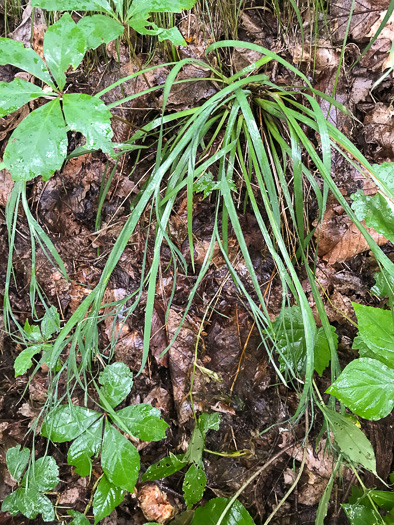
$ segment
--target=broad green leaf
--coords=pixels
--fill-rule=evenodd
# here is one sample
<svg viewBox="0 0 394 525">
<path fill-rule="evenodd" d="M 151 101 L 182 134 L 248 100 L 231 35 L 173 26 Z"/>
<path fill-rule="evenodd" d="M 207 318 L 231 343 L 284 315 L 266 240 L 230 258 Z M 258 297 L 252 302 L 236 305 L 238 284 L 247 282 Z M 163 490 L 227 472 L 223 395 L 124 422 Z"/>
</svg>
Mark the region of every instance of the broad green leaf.
<svg viewBox="0 0 394 525">
<path fill-rule="evenodd" d="M 57 310 L 54 306 L 52 306 L 46 310 L 45 314 L 41 322 L 41 332 L 44 338 L 47 340 L 55 333 L 59 332 L 60 328 L 60 318 L 59 314 Z"/>
<path fill-rule="evenodd" d="M 68 404 L 59 406 L 53 409 L 45 416 L 41 431 L 42 435 L 50 439 L 54 442 L 60 443 L 73 440 L 79 436 L 99 418 L 101 414 L 86 408 Z"/>
<path fill-rule="evenodd" d="M 135 16 L 138 12 L 138 15 L 143 14 L 143 16 L 147 16 L 149 13 L 158 12 L 166 12 L 179 13 L 183 10 L 188 10 L 192 8 L 196 2 L 196 0 L 133 0 L 130 8 L 128 12 L 129 16 Z"/>
<path fill-rule="evenodd" d="M 42 342 L 43 338 L 41 332 L 40 327 L 36 325 L 30 325 L 28 321 L 28 319 L 26 319 L 24 326 L 24 334 L 27 338 L 28 339 L 33 342 Z"/>
<path fill-rule="evenodd" d="M 16 78 L 11 82 L 0 82 L 0 118 L 17 110 L 31 100 L 33 100 L 45 94 L 42 89 L 27 81 L 17 78 Z"/>
<path fill-rule="evenodd" d="M 66 82 L 66 78 L 65 73 L 70 65 L 75 69 L 78 67 L 82 60 L 86 51 L 86 42 L 83 33 L 67 12 L 54 24 L 47 29 L 44 38 L 44 53 L 47 64 L 60 89 L 63 90 Z"/>
<path fill-rule="evenodd" d="M 376 281 L 376 284 L 371 288 L 371 292 L 375 294 L 379 297 L 389 297 L 388 305 L 393 307 L 394 303 L 394 277 L 393 277 L 385 271 L 373 274 Z"/>
<path fill-rule="evenodd" d="M 147 404 L 141 404 L 137 405 L 132 405 L 118 411 L 116 414 L 121 419 L 126 431 L 135 437 L 145 441 L 158 441 L 165 438 L 168 425 L 161 417 L 160 410 Z"/>
<path fill-rule="evenodd" d="M 30 4 L 34 7 L 39 7 L 48 11 L 69 11 L 73 10 L 82 11 L 98 11 L 103 10 L 109 13 L 111 13 L 112 10 L 107 0 L 32 0 Z"/>
<path fill-rule="evenodd" d="M 53 490 L 59 482 L 59 470 L 53 457 L 49 456 L 45 456 L 40 458 L 34 462 L 24 476 L 21 483 L 24 486 L 41 492 Z"/>
<path fill-rule="evenodd" d="M 42 348 L 41 345 L 34 345 L 27 348 L 20 353 L 15 360 L 14 365 L 15 377 L 25 374 L 29 368 L 33 365 L 32 357 L 40 352 Z"/>
<path fill-rule="evenodd" d="M 364 219 L 367 226 L 374 229 L 392 242 L 394 241 L 394 212 L 386 199 L 382 194 L 378 193 L 372 196 L 364 194 L 362 190 L 359 190 L 354 194 L 350 196 L 353 200 L 352 207 L 358 220 L 363 221 Z"/>
<path fill-rule="evenodd" d="M 10 138 L 4 153 L 4 163 L 15 181 L 28 181 L 41 174 L 45 181 L 58 169 L 60 169 L 67 154 L 67 147 L 68 143 L 65 124 L 61 111 L 59 99 L 55 99 L 32 112 L 15 129 Z"/>
<path fill-rule="evenodd" d="M 323 327 L 320 327 L 317 331 L 315 347 L 314 367 L 319 376 L 321 377 L 323 372 L 328 365 L 331 359 L 331 353 L 328 341 Z M 335 344 L 335 348 L 337 349 L 338 341 L 338 337 L 336 333 L 336 328 L 330 324 L 330 328 L 332 332 L 332 336 Z"/>
<path fill-rule="evenodd" d="M 30 73 L 55 89 L 55 86 L 50 76 L 47 68 L 44 62 L 38 54 L 32 48 L 25 48 L 21 42 L 6 38 L 0 38 L 0 65 L 4 65 L 11 64 L 16 67 Z"/>
<path fill-rule="evenodd" d="M 342 402 L 356 414 L 366 419 L 377 420 L 387 416 L 392 410 L 394 403 L 394 370 L 388 367 L 379 361 L 369 358 L 361 358 L 353 361 L 345 368 L 337 380 L 328 388 L 326 392 L 334 396 Z"/>
<path fill-rule="evenodd" d="M 210 414 L 206 413 L 201 414 L 198 420 L 198 423 L 201 431 L 204 436 L 205 436 L 207 432 L 211 429 L 217 431 L 219 430 L 220 420 L 220 415 L 216 412 Z"/>
<path fill-rule="evenodd" d="M 140 467 L 140 458 L 137 449 L 116 429 L 106 420 L 101 457 L 101 464 L 104 471 L 110 482 L 123 489 L 133 492 L 135 485 L 137 481 Z"/>
<path fill-rule="evenodd" d="M 9 511 L 13 516 L 17 515 L 18 511 L 28 518 L 31 519 L 35 519 L 38 514 L 42 514 L 43 520 L 46 521 L 55 521 L 55 515 L 53 506 L 50 500 L 43 494 L 32 488 L 27 489 L 25 488 L 20 488 L 12 493 L 4 500 L 1 508 L 3 512 Z"/>
<path fill-rule="evenodd" d="M 353 463 L 361 465 L 368 470 L 376 474 L 376 461 L 374 451 L 371 444 L 362 431 L 353 423 L 349 419 L 343 415 L 324 407 L 324 416 L 329 420 L 335 440 L 342 453 Z"/>
<path fill-rule="evenodd" d="M 141 478 L 142 482 L 149 481 L 153 481 L 170 476 L 171 475 L 185 467 L 187 465 L 187 461 L 184 460 L 184 454 L 175 455 L 171 454 L 169 456 L 164 458 L 155 464 L 151 465 L 143 475 Z"/>
<path fill-rule="evenodd" d="M 217 525 L 218 521 L 228 504 L 230 500 L 226 498 L 213 498 L 203 507 L 197 508 L 191 525 Z M 250 515 L 243 505 L 238 500 L 237 499 L 226 513 L 220 525 L 255 525 Z"/>
<path fill-rule="evenodd" d="M 356 303 L 352 303 L 356 314 L 358 323 L 359 335 L 370 350 L 371 352 L 367 354 L 364 347 L 360 353 L 360 355 L 377 359 L 394 368 L 394 318 L 391 311 L 362 305 Z"/>
<path fill-rule="evenodd" d="M 69 515 L 73 517 L 73 519 L 70 523 L 69 525 L 90 525 L 89 521 L 84 514 L 74 510 L 68 510 L 67 512 Z"/>
<path fill-rule="evenodd" d="M 196 424 L 187 450 L 184 457 L 186 462 L 190 463 L 194 462 L 197 466 L 202 466 L 202 456 L 205 445 L 205 440 L 204 436 L 201 431 L 198 424 Z"/>
<path fill-rule="evenodd" d="M 394 162 L 385 162 L 379 165 L 375 164 L 372 166 L 379 178 L 386 186 L 389 192 L 393 195 L 394 193 Z"/>
<path fill-rule="evenodd" d="M 98 15 L 85 16 L 79 21 L 77 25 L 84 35 L 88 50 L 89 49 L 95 49 L 100 45 L 104 43 L 108 43 L 114 40 L 123 34 L 124 30 L 123 25 L 108 16 L 97 14 Z"/>
<path fill-rule="evenodd" d="M 74 465 L 76 473 L 83 477 L 91 475 L 92 461 L 92 456 L 97 456 L 100 451 L 102 436 L 103 418 L 102 418 L 94 423 L 71 443 L 67 456 L 67 461 L 69 465 Z"/>
<path fill-rule="evenodd" d="M 93 513 L 95 518 L 94 523 L 96 524 L 111 513 L 123 500 L 125 491 L 111 483 L 104 473 L 97 487 L 93 500 Z"/>
<path fill-rule="evenodd" d="M 193 463 L 189 468 L 185 475 L 183 486 L 183 490 L 186 504 L 188 508 L 190 508 L 201 499 L 204 493 L 205 488 L 207 480 L 204 470 Z"/>
<path fill-rule="evenodd" d="M 134 17 L 129 21 L 129 25 L 137 32 L 143 35 L 147 35 L 158 36 L 159 41 L 169 40 L 175 45 L 179 45 L 186 46 L 187 44 L 178 29 L 175 27 L 169 29 L 159 28 L 155 23 L 148 21 L 145 17 L 140 17 L 138 12 L 138 16 Z"/>
<path fill-rule="evenodd" d="M 106 367 L 99 377 L 99 383 L 103 386 L 102 390 L 106 398 L 113 408 L 115 407 L 126 398 L 130 391 L 133 384 L 133 374 L 125 363 L 121 362 L 116 362 L 106 366 Z"/>
<path fill-rule="evenodd" d="M 12 477 L 16 481 L 18 481 L 22 475 L 28 463 L 30 455 L 30 451 L 27 447 L 20 450 L 22 446 L 18 445 L 8 449 L 6 453 L 6 459 L 7 467 Z"/>
<path fill-rule="evenodd" d="M 343 504 L 341 505 L 349 521 L 350 525 L 379 525 L 383 522 L 379 514 L 378 516 L 375 511 L 363 505 L 357 503 L 355 504 Z"/>
<path fill-rule="evenodd" d="M 63 96 L 63 108 L 64 114 L 68 127 L 72 130 L 80 132 L 86 137 L 86 148 L 91 149 L 100 149 L 107 153 L 111 153 L 113 148 L 111 141 L 113 134 L 110 121 L 112 116 L 111 112 L 107 108 L 103 101 L 99 99 L 86 94 L 68 94 Z"/>
<path fill-rule="evenodd" d="M 394 507 L 394 492 L 382 491 L 378 490 L 374 490 L 369 492 L 370 497 L 373 499 L 374 503 L 376 503 L 379 507 L 384 509 L 387 511 L 391 511 Z"/>
</svg>

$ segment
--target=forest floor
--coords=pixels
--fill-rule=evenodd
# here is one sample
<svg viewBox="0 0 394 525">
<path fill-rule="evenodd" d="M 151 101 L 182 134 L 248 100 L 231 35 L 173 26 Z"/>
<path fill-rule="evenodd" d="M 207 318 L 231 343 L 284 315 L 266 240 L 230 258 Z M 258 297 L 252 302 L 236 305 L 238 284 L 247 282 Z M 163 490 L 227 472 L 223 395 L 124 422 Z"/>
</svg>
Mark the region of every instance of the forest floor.
<svg viewBox="0 0 394 525">
<path fill-rule="evenodd" d="M 169 427 L 166 439 L 155 443 L 138 443 L 143 469 L 170 453 L 184 452 L 195 424 L 188 394 L 196 340 L 203 322 L 193 391 L 194 408 L 200 412 L 219 412 L 221 419 L 220 430 L 208 433 L 206 448 L 226 455 L 203 454 L 208 482 L 204 500 L 214 496 L 232 496 L 256 470 L 288 443 L 288 434 L 299 439 L 304 434 L 304 422 L 290 429 L 287 422 L 297 409 L 298 394 L 280 383 L 264 349 L 249 309 L 233 282 L 221 253 L 215 255 L 176 341 L 164 357 L 160 357 L 178 328 L 195 276 L 178 274 L 175 292 L 167 320 L 165 315 L 173 284 L 171 255 L 164 245 L 161 256 L 161 272 L 153 310 L 151 349 L 147 365 L 140 375 L 146 295 L 142 295 L 138 307 L 125 324 L 108 316 L 100 326 L 100 344 L 104 349 L 110 341 L 113 322 L 121 332 L 115 347 L 115 360 L 125 362 L 135 375 L 135 385 L 126 403 L 148 403 L 158 408 Z M 302 49 L 299 33 L 290 29 L 280 32 L 274 14 L 248 2 L 239 19 L 238 38 L 269 48 L 301 68 L 317 89 L 331 95 L 337 79 L 336 98 L 354 114 L 356 120 L 331 107 L 328 119 L 358 147 L 371 163 L 394 162 L 393 77 L 388 75 L 371 94 L 371 87 L 380 77 L 394 38 L 394 22 L 390 23 L 354 69 L 349 67 L 372 37 L 377 24 L 388 7 L 388 0 L 357 0 L 338 80 L 338 63 L 352 1 L 340 0 L 332 4 L 327 18 L 329 33 L 318 39 L 315 58 L 311 41 Z M 72 159 L 46 183 L 39 176 L 28 184 L 30 209 L 51 239 L 65 264 L 70 280 L 66 281 L 38 248 L 36 259 L 36 276 L 46 297 L 57 307 L 63 321 L 69 319 L 83 299 L 98 282 L 108 254 L 128 216 L 129 206 L 155 162 L 155 148 L 151 145 L 136 162 L 136 154 L 130 154 L 119 163 L 102 209 L 102 225 L 97 233 L 95 223 L 102 180 L 114 166 L 104 153 L 93 153 Z M 351 345 L 356 334 L 353 302 L 378 306 L 383 302 L 370 293 L 377 267 L 374 257 L 335 199 L 329 198 L 321 232 L 316 274 L 326 293 L 324 298 L 327 314 L 339 337 L 339 356 L 342 367 L 357 356 Z M 21 349 L 8 334 L 0 333 L 0 501 L 16 486 L 6 470 L 5 451 L 12 446 L 25 443 L 26 434 L 46 398 L 49 382 L 48 370 L 41 369 L 30 383 L 27 374 L 14 378 L 13 362 Z M 333 467 L 321 444 L 316 451 L 313 441 L 320 430 L 317 415 L 316 430 L 310 435 L 305 468 L 297 488 L 285 502 L 272 522 L 279 525 L 314 523 L 317 508 Z M 239 498 L 257 523 L 262 523 L 283 497 L 294 480 L 294 468 L 301 460 L 292 449 L 282 455 L 260 476 L 245 488 Z M 109 302 L 121 299 L 137 289 L 141 275 L 145 242 L 148 238 L 148 266 L 155 247 L 149 238 L 152 228 L 148 211 L 137 227 L 108 284 L 105 299 Z M 96 93 L 117 80 L 134 72 L 140 67 L 121 46 L 119 63 L 115 48 L 109 44 L 105 61 L 100 54 L 96 61 L 68 74 L 69 92 Z M 273 262 L 268 253 L 252 212 L 247 211 L 239 217 L 258 280 L 266 296 L 268 310 L 273 320 L 280 311 L 282 297 Z M 56 497 L 61 519 L 67 520 L 66 509 L 84 510 L 90 498 L 90 491 L 101 471 L 94 467 L 91 480 L 77 476 L 67 464 L 67 445 L 50 445 L 49 450 L 60 468 L 60 482 Z M 11 303 L 22 325 L 30 315 L 29 298 L 31 247 L 26 221 L 21 212 L 18 222 L 14 258 L 15 282 L 11 287 Z M 123 141 L 160 112 L 160 96 L 147 95 L 113 112 L 120 118 L 112 120 L 116 141 Z M 385 481 L 393 470 L 394 416 L 376 422 L 362 421 L 362 426 L 375 448 L 378 476 Z M 193 205 L 194 260 L 197 267 L 203 263 L 212 230 L 216 202 L 196 195 Z M 140 484 L 133 495 L 128 494 L 123 503 L 101 523 L 141 525 L 148 521 L 146 508 L 153 504 Z M 179 51 L 181 57 L 202 58 L 212 36 L 200 17 L 192 14 L 180 19 L 179 26 L 189 45 Z M 166 108 L 171 113 L 201 104 L 216 92 L 216 86 L 209 79 L 173 89 Z M 5 204 L 14 183 L 5 169 L 0 172 L 0 298 L 4 289 L 8 252 Z M 360 189 L 375 192 L 353 168 L 334 155 L 332 176 L 345 197 Z M 185 200 L 177 200 L 170 222 L 172 240 L 190 263 Z M 339 504 L 346 502 L 355 479 L 346 471 L 341 485 L 334 490 L 326 524 L 347 523 Z M 179 472 L 157 484 L 179 513 L 185 509 L 181 490 L 183 474 Z M 0 158 L 11 132 L 30 110 L 28 106 L 0 120 Z M 139 78 L 109 93 L 106 103 L 146 88 L 145 79 Z M 27 7 L 22 21 L 15 21 L 12 37 L 25 43 L 30 40 L 31 16 Z M 278 86 L 292 83 L 288 71 L 270 65 L 265 71 Z M 238 50 L 232 58 L 235 71 L 257 60 L 253 51 Z M 35 12 L 33 44 L 39 52 L 45 27 L 43 18 Z M 165 65 L 147 74 L 150 85 L 162 84 L 170 71 Z M 0 524 L 27 524 L 33 520 L 1 513 Z M 12 81 L 17 70 L 10 66 L 0 66 L 0 81 Z M 322 394 L 331 383 L 328 370 L 316 381 Z M 317 218 L 313 201 L 304 203 L 311 223 Z M 367 486 L 383 486 L 371 474 L 363 475 Z M 47 443 L 38 433 L 35 448 L 44 454 Z M 167 62 L 159 49 L 153 55 L 151 65 Z M 388 242 L 381 248 L 394 261 L 394 246 Z M 235 237 L 230 235 L 229 245 L 235 256 L 238 249 Z M 242 257 L 238 258 L 238 271 L 247 275 Z M 313 298 L 305 275 L 305 291 L 313 305 Z M 214 309 L 206 316 L 206 304 L 214 299 Z M 182 75 L 192 77 L 197 71 L 187 67 Z M 148 55 L 141 52 L 137 58 L 144 64 Z M 306 37 L 311 27 L 310 21 L 304 20 Z M 319 102 L 326 113 L 329 105 L 325 100 Z M 74 133 L 75 146 L 81 138 Z M 207 376 L 206 369 L 218 376 Z"/>
</svg>

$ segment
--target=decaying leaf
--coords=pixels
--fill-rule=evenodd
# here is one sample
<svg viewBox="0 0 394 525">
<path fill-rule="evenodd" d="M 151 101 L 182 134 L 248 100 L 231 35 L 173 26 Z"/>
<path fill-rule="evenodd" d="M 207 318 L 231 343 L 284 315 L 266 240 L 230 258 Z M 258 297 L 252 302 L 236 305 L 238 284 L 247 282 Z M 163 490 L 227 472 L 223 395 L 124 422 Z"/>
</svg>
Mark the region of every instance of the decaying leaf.
<svg viewBox="0 0 394 525">
<path fill-rule="evenodd" d="M 166 494 L 154 483 L 146 483 L 138 490 L 137 497 L 140 507 L 145 517 L 149 521 L 154 521 L 161 524 L 165 523 L 175 515 L 175 507 L 169 502 Z"/>
</svg>

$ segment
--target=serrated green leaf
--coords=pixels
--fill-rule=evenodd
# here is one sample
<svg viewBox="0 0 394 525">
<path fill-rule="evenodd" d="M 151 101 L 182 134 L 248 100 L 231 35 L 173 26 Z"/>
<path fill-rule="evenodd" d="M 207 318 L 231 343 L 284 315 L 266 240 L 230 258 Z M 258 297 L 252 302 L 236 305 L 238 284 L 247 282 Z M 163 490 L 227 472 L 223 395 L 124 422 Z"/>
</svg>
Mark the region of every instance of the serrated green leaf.
<svg viewBox="0 0 394 525">
<path fill-rule="evenodd" d="M 171 454 L 169 456 L 162 459 L 158 462 L 150 466 L 141 478 L 142 482 L 149 481 L 154 481 L 163 478 L 167 477 L 177 472 L 185 467 L 187 463 L 184 458 L 184 454 L 175 455 Z"/>
<path fill-rule="evenodd" d="M 45 456 L 40 458 L 34 462 L 21 481 L 22 486 L 27 487 L 30 489 L 42 492 L 54 489 L 59 482 L 59 469 L 53 457 L 49 456 Z"/>
<path fill-rule="evenodd" d="M 83 33 L 67 12 L 54 24 L 47 29 L 44 38 L 44 55 L 48 66 L 61 91 L 64 88 L 66 81 L 65 71 L 71 66 L 76 69 L 82 61 L 87 48 L 86 42 Z"/>
<path fill-rule="evenodd" d="M 386 199 L 382 194 L 378 193 L 372 196 L 364 194 L 362 190 L 358 190 L 355 194 L 351 195 L 352 200 L 353 198 L 352 208 L 358 220 L 365 220 L 366 225 L 370 228 L 372 228 L 392 242 L 394 241 L 394 213 L 390 205 Z"/>
<path fill-rule="evenodd" d="M 193 463 L 186 472 L 183 484 L 183 490 L 186 504 L 188 509 L 190 508 L 201 499 L 204 493 L 207 480 L 204 470 Z"/>
<path fill-rule="evenodd" d="M 220 415 L 216 412 L 210 414 L 206 413 L 201 414 L 198 420 L 198 423 L 201 431 L 204 436 L 205 436 L 208 431 L 212 429 L 213 430 L 217 431 L 219 430 L 220 422 Z"/>
<path fill-rule="evenodd" d="M 367 352 L 364 347 L 360 349 L 360 355 L 377 359 L 389 366 L 394 368 L 394 323 L 393 316 L 391 311 L 367 306 L 355 303 L 352 303 L 356 314 L 358 323 L 359 335 L 370 351 L 371 352 Z"/>
<path fill-rule="evenodd" d="M 30 101 L 35 99 L 45 94 L 42 89 L 35 85 L 22 79 L 16 78 L 11 82 L 0 82 L 0 118 L 1 118 L 15 111 Z"/>
<path fill-rule="evenodd" d="M 110 365 L 107 365 L 103 372 L 102 371 L 99 377 L 99 383 L 103 386 L 102 390 L 107 400 L 112 405 L 110 406 L 115 407 L 126 398 L 130 391 L 133 384 L 133 374 L 124 362 L 116 362 Z"/>
<path fill-rule="evenodd" d="M 123 423 L 125 431 L 135 437 L 145 441 L 158 441 L 165 438 L 168 425 L 161 417 L 160 410 L 147 404 L 141 404 L 137 405 L 131 405 L 120 410 L 116 413 Z"/>
<path fill-rule="evenodd" d="M 39 7 L 48 11 L 70 11 L 74 10 L 81 11 L 90 11 L 103 10 L 109 13 L 111 13 L 112 10 L 107 0 L 32 0 L 30 4 L 34 7 Z"/>
<path fill-rule="evenodd" d="M 30 73 L 55 89 L 55 86 L 50 76 L 47 68 L 44 62 L 38 54 L 32 48 L 25 48 L 21 42 L 6 38 L 0 38 L 0 65 L 4 65 L 11 64 L 16 67 Z"/>
<path fill-rule="evenodd" d="M 379 514 L 378 516 L 375 511 L 363 505 L 356 503 L 358 504 L 343 504 L 341 505 L 349 521 L 350 525 L 379 525 L 383 522 Z"/>
<path fill-rule="evenodd" d="M 94 523 L 97 524 L 102 519 L 109 515 L 123 500 L 125 491 L 111 483 L 104 474 L 97 487 L 93 501 L 93 513 L 95 518 Z"/>
<path fill-rule="evenodd" d="M 371 288 L 371 292 L 375 294 L 379 297 L 389 297 L 388 305 L 393 307 L 394 303 L 394 277 L 393 277 L 385 271 L 373 274 L 376 281 L 376 284 Z"/>
<path fill-rule="evenodd" d="M 72 516 L 73 518 L 69 525 L 90 525 L 89 521 L 84 514 L 74 510 L 69 510 L 67 511 L 68 515 Z"/>
<path fill-rule="evenodd" d="M 331 353 L 328 341 L 323 327 L 321 327 L 317 330 L 316 339 L 314 353 L 314 367 L 319 376 L 321 377 L 326 367 L 328 366 L 331 359 Z M 336 329 L 334 326 L 330 325 L 335 346 L 335 349 L 337 349 L 338 343 L 338 337 L 336 333 Z"/>
<path fill-rule="evenodd" d="M 30 455 L 30 450 L 27 448 L 23 448 L 21 451 L 21 445 L 16 446 L 8 449 L 6 453 L 6 459 L 7 467 L 12 477 L 15 481 L 18 481 L 22 475 L 28 463 Z"/>
<path fill-rule="evenodd" d="M 368 470 L 376 474 L 376 461 L 374 451 L 372 445 L 361 430 L 345 416 L 324 407 L 323 413 L 330 423 L 335 440 L 341 451 L 349 460 L 356 464 L 359 464 Z"/>
<path fill-rule="evenodd" d="M 35 519 L 38 514 L 42 514 L 43 520 L 46 521 L 55 521 L 55 515 L 53 506 L 50 500 L 43 494 L 32 488 L 27 489 L 25 488 L 20 488 L 12 493 L 4 500 L 1 508 L 3 512 L 9 511 L 13 516 L 17 515 L 18 511 L 28 518 L 31 519 Z"/>
<path fill-rule="evenodd" d="M 58 169 L 60 169 L 67 154 L 67 147 L 68 143 L 65 124 L 61 111 L 59 99 L 55 99 L 32 112 L 23 120 L 13 132 L 5 149 L 4 156 L 4 164 L 11 173 L 13 180 L 29 181 L 40 174 L 46 180 Z"/>
<path fill-rule="evenodd" d="M 337 380 L 328 388 L 326 392 L 334 396 L 342 402 L 356 414 L 366 419 L 377 420 L 387 416 L 392 410 L 394 403 L 394 370 L 374 359 L 368 358 L 361 358 L 353 361 L 345 368 Z"/>
<path fill-rule="evenodd" d="M 50 439 L 54 442 L 58 442 L 60 443 L 73 440 L 79 436 L 99 418 L 101 414 L 86 408 L 68 404 L 59 406 L 53 409 L 45 416 L 41 431 L 42 435 Z"/>
<path fill-rule="evenodd" d="M 33 365 L 32 357 L 42 351 L 41 345 L 34 345 L 27 348 L 20 353 L 15 360 L 14 365 L 15 377 L 25 374 L 29 368 Z"/>
<path fill-rule="evenodd" d="M 35 325 L 30 325 L 28 319 L 26 319 L 24 326 L 24 334 L 27 338 L 29 340 L 33 342 L 42 342 L 43 338 L 41 332 L 40 327 Z"/>
<path fill-rule="evenodd" d="M 83 17 L 77 24 L 84 36 L 87 44 L 87 49 L 95 49 L 100 45 L 104 43 L 108 43 L 114 40 L 123 34 L 124 28 L 122 24 L 107 16 L 96 14 L 98 15 L 87 16 Z"/>
<path fill-rule="evenodd" d="M 68 465 L 74 465 L 76 473 L 83 477 L 91 475 L 92 461 L 92 456 L 97 456 L 100 451 L 102 438 L 103 417 L 92 425 L 73 441 L 68 451 L 67 458 Z"/>
<path fill-rule="evenodd" d="M 60 318 L 59 314 L 57 310 L 54 306 L 52 306 L 46 310 L 45 314 L 41 322 L 41 332 L 44 338 L 47 340 L 55 333 L 57 333 L 60 329 Z"/>
<path fill-rule="evenodd" d="M 207 503 L 204 507 L 200 507 L 196 509 L 192 523 L 192 525 L 217 525 L 217 522 L 227 506 L 230 500 L 226 498 L 214 498 Z M 243 505 L 237 500 L 236 500 L 231 507 L 222 520 L 221 525 L 255 525 L 250 515 Z"/>
<path fill-rule="evenodd" d="M 101 457 L 101 465 L 109 481 L 119 487 L 133 493 L 135 485 L 137 481 L 140 467 L 140 457 L 136 448 L 116 429 L 106 420 Z"/>
</svg>

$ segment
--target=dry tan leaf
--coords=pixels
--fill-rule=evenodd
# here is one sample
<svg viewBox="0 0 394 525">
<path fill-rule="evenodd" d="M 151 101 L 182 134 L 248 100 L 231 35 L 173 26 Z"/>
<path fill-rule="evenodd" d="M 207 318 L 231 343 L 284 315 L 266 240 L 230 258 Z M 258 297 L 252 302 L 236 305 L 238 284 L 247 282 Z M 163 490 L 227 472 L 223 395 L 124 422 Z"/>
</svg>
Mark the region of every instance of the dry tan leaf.
<svg viewBox="0 0 394 525">
<path fill-rule="evenodd" d="M 14 182 L 9 171 L 5 169 L 1 170 L 0 171 L 0 205 L 5 207 L 6 205 L 7 200 L 9 196 L 12 191 L 14 184 Z"/>
<path fill-rule="evenodd" d="M 140 507 L 145 517 L 149 521 L 154 521 L 161 524 L 165 523 L 175 515 L 175 507 L 169 502 L 166 494 L 155 484 L 149 483 L 150 484 L 145 484 L 138 490 L 137 497 Z"/>
</svg>

